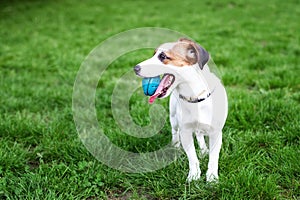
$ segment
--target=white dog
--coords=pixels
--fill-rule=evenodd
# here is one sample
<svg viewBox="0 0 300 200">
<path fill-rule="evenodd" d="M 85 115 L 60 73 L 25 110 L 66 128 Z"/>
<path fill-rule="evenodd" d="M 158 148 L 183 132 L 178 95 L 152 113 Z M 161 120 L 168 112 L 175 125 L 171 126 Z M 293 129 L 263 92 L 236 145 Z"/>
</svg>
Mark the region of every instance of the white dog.
<svg viewBox="0 0 300 200">
<path fill-rule="evenodd" d="M 222 129 L 225 123 L 227 115 L 227 97 L 225 89 L 215 74 L 211 73 L 208 65 L 209 55 L 202 47 L 191 40 L 185 38 L 181 38 L 176 42 L 163 44 L 156 49 L 153 57 L 140 63 L 134 67 L 135 73 L 141 77 L 154 77 L 159 75 L 163 75 L 160 83 L 155 93 L 149 99 L 149 103 L 153 103 L 156 98 L 163 98 L 170 95 L 170 121 L 172 128 L 172 143 L 178 147 L 181 145 L 186 153 L 189 161 L 189 172 L 187 180 L 190 181 L 199 179 L 201 172 L 194 144 L 194 135 L 195 133 L 202 154 L 209 153 L 209 157 L 208 170 L 206 174 L 206 178 L 208 182 L 218 180 L 218 166 L 219 154 L 222 142 Z M 204 135 L 209 136 L 209 150 L 208 150 L 204 139 Z"/>
</svg>

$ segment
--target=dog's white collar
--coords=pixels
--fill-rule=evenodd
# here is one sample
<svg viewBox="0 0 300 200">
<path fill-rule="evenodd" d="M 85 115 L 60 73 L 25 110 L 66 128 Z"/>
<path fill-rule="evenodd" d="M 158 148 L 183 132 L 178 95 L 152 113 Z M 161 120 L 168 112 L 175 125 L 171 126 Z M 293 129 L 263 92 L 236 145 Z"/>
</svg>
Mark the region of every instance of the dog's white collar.
<svg viewBox="0 0 300 200">
<path fill-rule="evenodd" d="M 211 95 L 214 91 L 214 89 L 205 96 L 207 97 L 200 97 L 202 93 L 206 91 L 202 91 L 198 96 L 199 97 L 187 97 L 183 95 L 179 94 L 179 98 L 181 98 L 181 99 L 190 103 L 198 103 L 203 101 L 209 97 L 211 96 Z"/>
</svg>

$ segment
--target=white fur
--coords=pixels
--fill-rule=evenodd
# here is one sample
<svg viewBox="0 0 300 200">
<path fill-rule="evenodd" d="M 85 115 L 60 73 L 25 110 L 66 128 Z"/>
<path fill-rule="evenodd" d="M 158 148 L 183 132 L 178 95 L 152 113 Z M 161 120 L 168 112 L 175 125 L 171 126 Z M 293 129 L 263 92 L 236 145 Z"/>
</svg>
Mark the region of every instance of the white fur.
<svg viewBox="0 0 300 200">
<path fill-rule="evenodd" d="M 141 69 L 137 75 L 144 77 L 151 77 L 166 73 L 172 73 L 175 77 L 175 82 L 168 91 L 166 97 L 170 95 L 170 121 L 172 128 L 172 142 L 177 148 L 181 144 L 189 160 L 189 173 L 187 179 L 189 182 L 200 178 L 201 173 L 199 161 L 195 151 L 194 140 L 194 133 L 195 135 L 201 150 L 201 154 L 209 153 L 209 157 L 208 170 L 206 174 L 207 181 L 210 182 L 218 179 L 218 166 L 219 154 L 222 142 L 222 131 L 227 115 L 227 97 L 225 89 L 218 78 L 214 74 L 210 72 L 208 65 L 206 64 L 202 71 L 197 64 L 190 66 L 179 67 L 170 65 L 166 65 L 159 61 L 157 55 L 164 49 L 158 49 L 155 55 L 151 58 L 139 64 Z M 190 103 L 179 98 L 179 94 L 189 97 L 196 97 L 201 91 L 205 91 L 201 95 L 205 98 L 209 92 L 212 92 L 211 96 L 198 103 Z M 207 147 L 204 139 L 204 135 L 209 137 L 209 150 Z"/>
</svg>

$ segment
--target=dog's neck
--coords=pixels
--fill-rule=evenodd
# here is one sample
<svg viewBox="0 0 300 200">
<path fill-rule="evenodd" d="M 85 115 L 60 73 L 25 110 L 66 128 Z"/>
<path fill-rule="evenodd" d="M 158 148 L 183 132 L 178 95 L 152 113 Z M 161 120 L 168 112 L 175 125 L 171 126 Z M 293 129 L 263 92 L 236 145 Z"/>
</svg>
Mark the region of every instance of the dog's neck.
<svg viewBox="0 0 300 200">
<path fill-rule="evenodd" d="M 193 65 L 186 71 L 182 74 L 182 78 L 185 80 L 177 86 L 176 90 L 179 94 L 189 98 L 198 98 L 205 97 L 216 87 L 211 84 L 209 84 L 209 80 L 208 82 L 209 77 L 207 77 L 207 72 L 211 73 L 210 72 L 207 65 L 201 70 L 198 65 Z"/>
</svg>

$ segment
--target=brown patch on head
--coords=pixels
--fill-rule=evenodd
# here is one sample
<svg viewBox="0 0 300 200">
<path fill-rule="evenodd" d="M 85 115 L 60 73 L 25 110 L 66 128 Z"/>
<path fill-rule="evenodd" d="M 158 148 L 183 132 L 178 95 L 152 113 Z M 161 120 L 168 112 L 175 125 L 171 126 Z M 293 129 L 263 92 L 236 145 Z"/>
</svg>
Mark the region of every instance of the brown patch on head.
<svg viewBox="0 0 300 200">
<path fill-rule="evenodd" d="M 179 38 L 178 42 L 184 42 L 189 43 L 193 43 L 195 42 L 187 38 Z"/>
<path fill-rule="evenodd" d="M 202 69 L 209 59 L 209 55 L 207 51 L 199 45 L 191 40 L 186 38 L 182 38 L 177 41 L 178 42 L 172 43 L 166 43 L 161 45 L 158 49 L 163 49 L 166 51 L 159 53 L 158 58 L 161 62 L 165 64 L 169 64 L 180 67 L 185 66 L 190 66 L 198 63 L 199 67 Z"/>
<path fill-rule="evenodd" d="M 181 42 L 176 44 L 171 48 L 171 49 L 164 53 L 167 55 L 168 59 L 163 60 L 163 63 L 166 64 L 172 64 L 172 65 L 180 67 L 185 66 L 190 66 L 195 64 L 196 62 L 197 64 L 197 57 L 195 48 L 190 44 Z"/>
</svg>

